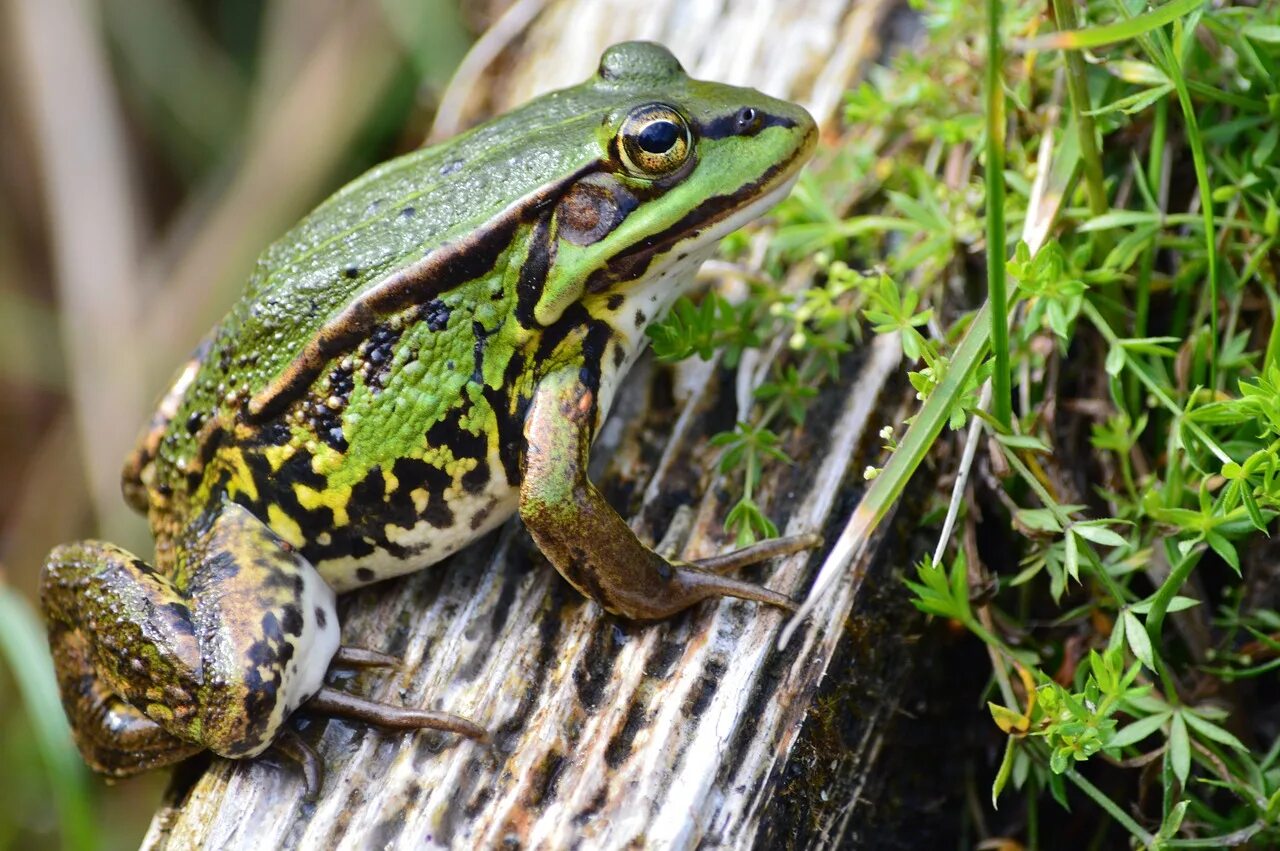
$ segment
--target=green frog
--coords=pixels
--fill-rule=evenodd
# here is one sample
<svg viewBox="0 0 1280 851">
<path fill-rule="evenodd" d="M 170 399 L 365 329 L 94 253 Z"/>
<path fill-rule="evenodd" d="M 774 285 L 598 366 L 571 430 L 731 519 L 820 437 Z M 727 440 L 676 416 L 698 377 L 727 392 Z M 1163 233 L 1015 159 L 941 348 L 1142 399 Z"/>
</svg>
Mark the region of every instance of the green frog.
<svg viewBox="0 0 1280 851">
<path fill-rule="evenodd" d="M 724 574 L 741 566 L 815 545 L 813 535 L 776 540 L 701 562 L 670 561 L 642 543 L 587 478 L 589 450 L 620 382 L 645 345 L 645 327 L 662 316 L 721 238 L 784 198 L 815 144 L 816 126 L 804 109 L 751 90 L 690 79 L 665 47 L 635 41 L 609 47 L 590 81 L 546 95 L 452 140 L 381 164 L 340 190 L 262 254 L 242 297 L 181 368 L 124 468 L 123 494 L 149 521 L 156 543 L 151 564 L 108 542 L 84 541 L 55 548 L 43 567 L 42 598 L 62 699 L 83 757 L 96 771 L 119 777 L 178 761 L 204 749 L 229 758 L 250 758 L 273 746 L 314 770 L 316 760 L 286 722 L 296 710 L 356 718 L 398 729 L 437 728 L 484 740 L 484 726 L 454 715 L 374 702 L 325 684 L 331 666 L 394 664 L 377 652 L 342 646 L 334 594 L 432 565 L 518 513 L 539 549 L 568 582 L 609 612 L 641 622 L 663 618 L 720 594 L 790 608 L 789 597 Z"/>
</svg>

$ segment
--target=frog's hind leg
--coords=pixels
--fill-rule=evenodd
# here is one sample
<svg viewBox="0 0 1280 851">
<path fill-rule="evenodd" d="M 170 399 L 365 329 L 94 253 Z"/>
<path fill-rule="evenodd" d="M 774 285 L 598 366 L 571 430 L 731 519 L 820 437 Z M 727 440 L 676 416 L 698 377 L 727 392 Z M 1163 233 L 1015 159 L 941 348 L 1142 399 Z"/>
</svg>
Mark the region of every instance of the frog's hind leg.
<svg viewBox="0 0 1280 851">
<path fill-rule="evenodd" d="M 245 508 L 229 502 L 187 546 L 186 582 L 177 582 L 117 546 L 91 541 L 59 547 L 47 559 L 42 579 L 42 594 L 63 702 L 85 760 L 102 773 L 120 776 L 175 762 L 203 749 L 231 758 L 253 757 L 267 749 L 282 731 L 282 723 L 305 703 L 310 713 L 353 718 L 397 730 L 436 728 L 484 740 L 488 732 L 465 719 L 443 713 L 386 705 L 323 687 L 329 666 L 390 666 L 399 660 L 373 651 L 339 647 L 339 627 L 332 590 L 313 567 Z M 301 752 L 289 742 L 282 746 L 293 755 Z"/>
<path fill-rule="evenodd" d="M 105 772 L 120 776 L 178 760 L 204 747 L 227 757 L 255 756 L 269 745 L 286 717 L 318 691 L 340 640 L 333 592 L 312 566 L 244 508 L 228 503 L 187 546 L 186 582 L 178 583 L 117 546 L 91 541 L 59 547 L 47 559 L 42 579 L 42 596 L 64 704 L 87 762 Z M 132 738 L 145 744 L 131 760 L 125 743 Z"/>
</svg>

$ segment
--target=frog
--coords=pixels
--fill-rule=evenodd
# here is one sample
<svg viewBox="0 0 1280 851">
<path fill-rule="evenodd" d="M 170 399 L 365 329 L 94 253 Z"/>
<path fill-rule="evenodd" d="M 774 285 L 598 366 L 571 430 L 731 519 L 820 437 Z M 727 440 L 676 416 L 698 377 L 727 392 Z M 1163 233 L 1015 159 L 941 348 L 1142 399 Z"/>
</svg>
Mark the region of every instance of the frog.
<svg viewBox="0 0 1280 851">
<path fill-rule="evenodd" d="M 123 468 L 123 498 L 147 518 L 155 544 L 151 562 L 106 541 L 87 540 L 56 547 L 42 566 L 41 597 L 60 695 L 80 752 L 94 771 L 116 778 L 175 763 L 201 752 L 247 760 L 272 749 L 301 763 L 313 784 L 318 760 L 290 722 L 295 713 L 355 719 L 398 730 L 437 729 L 484 742 L 487 728 L 463 716 L 369 700 L 332 684 L 331 672 L 344 667 L 394 666 L 395 657 L 341 643 L 337 594 L 430 567 L 517 514 L 537 548 L 570 585 L 614 616 L 641 622 L 662 620 L 710 598 L 729 597 L 793 609 L 790 596 L 730 575 L 739 568 L 817 545 L 815 534 L 776 538 L 697 562 L 668 558 L 644 543 L 587 477 L 591 448 L 623 379 L 646 346 L 646 328 L 665 314 L 724 236 L 765 213 L 787 194 L 815 147 L 817 127 L 803 107 L 748 89 L 690 78 L 668 48 L 636 40 L 605 49 L 594 76 L 577 86 L 549 93 L 449 140 L 376 165 L 322 203 L 260 256 L 238 301 L 181 366 Z"/>
</svg>

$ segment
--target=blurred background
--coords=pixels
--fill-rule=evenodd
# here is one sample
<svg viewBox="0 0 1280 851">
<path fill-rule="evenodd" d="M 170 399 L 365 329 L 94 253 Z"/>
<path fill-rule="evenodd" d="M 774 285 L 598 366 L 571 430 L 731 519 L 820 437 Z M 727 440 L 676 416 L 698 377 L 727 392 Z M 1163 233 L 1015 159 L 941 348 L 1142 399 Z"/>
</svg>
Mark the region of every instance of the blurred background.
<svg viewBox="0 0 1280 851">
<path fill-rule="evenodd" d="M 474 39 L 510 4 L 451 0 L 222 0 L 2 0 L 0 9 L 0 385 L 0 847 L 136 848 L 167 778 L 163 771 L 108 787 L 89 776 L 66 749 L 67 733 L 58 703 L 40 700 L 39 679 L 50 677 L 35 605 L 40 561 L 54 544 L 92 534 L 149 556 L 152 544 L 141 518 L 130 513 L 119 496 L 119 468 L 169 373 L 235 298 L 258 251 L 318 201 L 375 162 L 418 146 L 427 135 L 445 85 Z"/>
<path fill-rule="evenodd" d="M 717 3 L 536 0 L 0 0 L 0 401 L 0 848 L 137 848 L 167 780 L 162 771 L 110 786 L 89 775 L 73 749 L 55 693 L 36 602 L 40 564 L 52 545 L 97 536 L 149 557 L 153 546 L 143 520 L 129 511 L 120 495 L 120 466 L 176 366 L 237 297 L 258 253 L 324 197 L 377 162 L 446 136 L 547 89 L 574 83 L 592 73 L 604 45 L 634 37 L 663 41 L 700 77 L 754 86 L 803 101 L 823 126 L 832 124 L 850 82 L 878 49 L 877 33 L 894 0 L 759 0 Z"/>
</svg>

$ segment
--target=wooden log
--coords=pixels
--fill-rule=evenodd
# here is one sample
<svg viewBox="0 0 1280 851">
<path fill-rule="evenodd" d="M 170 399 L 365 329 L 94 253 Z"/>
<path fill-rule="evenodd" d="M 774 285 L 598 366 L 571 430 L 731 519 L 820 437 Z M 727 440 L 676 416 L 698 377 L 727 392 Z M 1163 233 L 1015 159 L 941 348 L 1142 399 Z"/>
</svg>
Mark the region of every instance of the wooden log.
<svg viewBox="0 0 1280 851">
<path fill-rule="evenodd" d="M 513 847 L 524 848 L 831 846 L 853 839 L 880 797 L 879 771 L 912 669 L 904 591 L 885 613 L 870 607 L 869 587 L 898 588 L 903 538 L 888 536 L 889 549 L 866 542 L 835 587 L 784 651 L 776 646 L 784 614 L 742 601 L 707 602 L 665 623 L 638 626 L 607 615 L 563 583 L 515 521 L 431 570 L 353 593 L 342 602 L 344 643 L 398 655 L 404 662 L 397 671 L 368 671 L 339 681 L 343 688 L 381 700 L 459 713 L 495 731 L 490 747 L 437 733 L 391 734 L 335 719 L 302 722 L 302 735 L 323 757 L 326 778 L 317 801 L 306 802 L 301 775 L 276 756 L 181 769 L 143 844 L 148 849 Z M 732 547 L 721 532 L 728 484 L 709 472 L 715 455 L 705 439 L 740 417 L 733 377 L 716 363 L 694 365 L 681 380 L 693 393 L 676 403 L 668 372 L 643 360 L 630 377 L 596 448 L 595 479 L 643 537 L 694 558 Z M 785 445 L 796 464 L 770 467 L 759 500 L 787 532 L 821 531 L 828 547 L 747 572 L 750 577 L 800 597 L 856 504 L 864 464 L 878 460 L 877 430 L 900 419 L 903 388 L 890 382 L 901 360 L 895 339 L 881 338 L 847 359 L 840 383 L 823 389 L 807 424 Z M 627 37 L 663 38 L 672 21 L 647 6 L 645 16 L 584 14 L 600 26 L 566 32 L 559 17 L 596 4 L 546 4 L 528 32 L 505 33 L 504 72 L 521 81 L 537 63 L 530 44 L 597 56 L 604 45 Z M 871 55 L 876 27 L 890 3 L 777 0 L 791 22 L 815 20 L 828 40 L 860 28 L 866 41 L 828 46 L 847 70 L 837 88 L 852 84 L 853 56 Z M 728 26 L 749 57 L 737 60 L 747 78 L 771 68 L 772 42 Z M 792 74 L 777 94 L 814 91 L 825 70 L 820 62 Z M 723 3 L 723 17 L 739 20 L 763 4 Z M 705 70 L 695 54 L 681 56 L 694 76 L 730 77 Z M 714 43 L 715 19 L 688 22 Z M 471 85 L 492 89 L 495 84 L 486 72 L 471 74 Z M 589 74 L 589 66 L 570 70 L 572 80 Z"/>
</svg>

